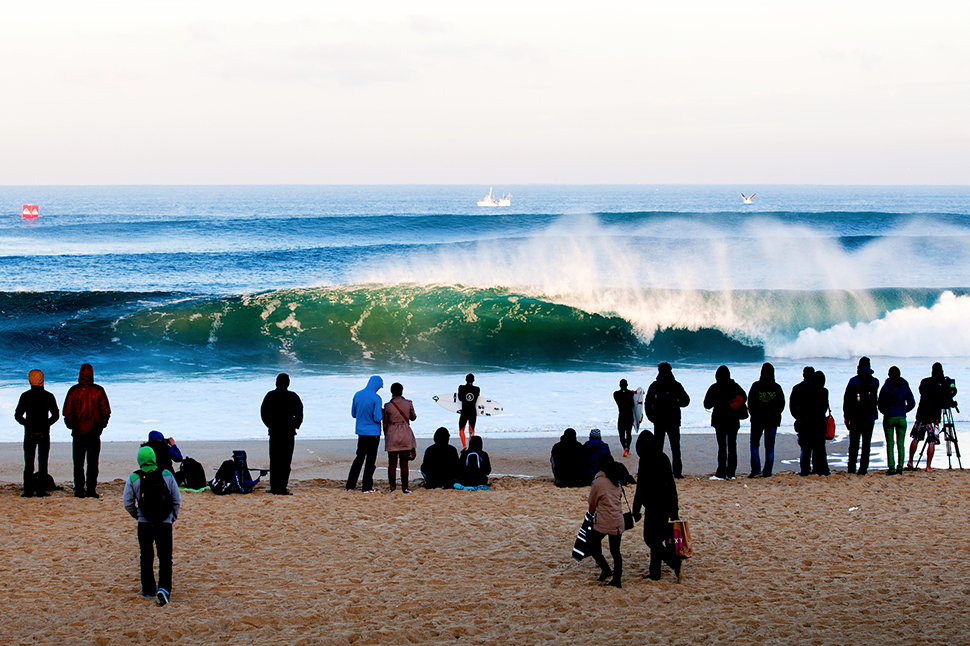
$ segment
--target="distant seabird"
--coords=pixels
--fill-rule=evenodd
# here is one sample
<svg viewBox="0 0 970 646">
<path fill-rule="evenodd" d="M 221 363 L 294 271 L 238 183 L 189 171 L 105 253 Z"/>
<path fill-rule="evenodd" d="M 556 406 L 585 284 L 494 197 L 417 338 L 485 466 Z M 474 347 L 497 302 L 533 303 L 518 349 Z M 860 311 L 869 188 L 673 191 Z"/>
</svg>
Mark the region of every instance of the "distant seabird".
<svg viewBox="0 0 970 646">
<path fill-rule="evenodd" d="M 747 197 L 742 193 L 741 192 L 741 196 L 744 204 L 752 204 L 752 201 L 755 196 L 755 194 L 751 194 L 751 195 Z"/>
</svg>

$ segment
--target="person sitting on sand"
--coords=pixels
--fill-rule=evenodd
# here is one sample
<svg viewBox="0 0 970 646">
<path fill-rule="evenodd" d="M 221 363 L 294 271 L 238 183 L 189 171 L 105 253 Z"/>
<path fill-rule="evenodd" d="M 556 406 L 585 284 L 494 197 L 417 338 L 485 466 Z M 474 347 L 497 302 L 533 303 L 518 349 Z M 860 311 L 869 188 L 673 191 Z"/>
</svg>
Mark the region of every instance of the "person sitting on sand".
<svg viewBox="0 0 970 646">
<path fill-rule="evenodd" d="M 389 491 L 393 492 L 396 487 L 395 481 L 398 462 L 400 464 L 402 494 L 410 494 L 409 483 L 409 472 L 408 463 L 416 457 L 416 440 L 409 422 L 417 420 L 412 401 L 403 398 L 403 385 L 399 383 L 393 383 L 390 388 L 392 399 L 384 406 L 383 415 L 383 428 L 385 436 L 385 450 L 388 455 L 388 473 Z"/>
<path fill-rule="evenodd" d="M 583 445 L 578 442 L 575 429 L 567 428 L 561 437 L 560 441 L 553 446 L 551 453 L 550 461 L 555 482 L 557 487 L 579 487 L 583 485 L 586 468 L 586 454 Z"/>
<path fill-rule="evenodd" d="M 458 484 L 468 487 L 488 486 L 488 477 L 491 472 L 491 467 L 488 454 L 483 449 L 483 442 L 481 436 L 474 435 L 468 440 L 468 448 L 462 451 L 459 457 L 459 465 Z"/>
<path fill-rule="evenodd" d="M 903 470 L 904 454 L 904 443 L 907 427 L 906 414 L 916 406 L 914 397 L 908 382 L 901 377 L 900 369 L 896 366 L 891 366 L 888 372 L 888 378 L 879 392 L 878 409 L 883 415 L 883 425 L 886 442 L 887 460 L 888 466 L 887 475 L 901 474 Z"/>
<path fill-rule="evenodd" d="M 609 581 L 606 585 L 621 588 L 623 562 L 620 547 L 624 524 L 621 497 L 622 472 L 612 456 L 608 454 L 601 458 L 598 471 L 592 483 L 588 500 L 588 511 L 594 518 L 588 541 L 589 553 L 602 571 L 596 580 L 602 582 Z M 605 536 L 609 536 L 609 548 L 614 562 L 612 571 L 602 552 L 602 541 Z"/>
<path fill-rule="evenodd" d="M 597 474 L 600 470 L 600 461 L 604 456 L 608 456 L 612 457 L 609 445 L 602 441 L 601 433 L 600 429 L 595 428 L 590 431 L 588 441 L 583 445 L 586 453 L 586 467 L 584 477 L 582 482 L 582 486 L 586 486 L 590 485 Z"/>
<path fill-rule="evenodd" d="M 705 409 L 712 410 L 711 425 L 715 430 L 718 447 L 718 467 L 711 480 L 729 480 L 735 478 L 738 460 L 737 453 L 737 438 L 742 414 L 746 417 L 746 403 L 747 397 L 743 389 L 731 378 L 729 368 L 723 365 L 716 370 L 715 377 L 716 381 L 707 391 L 703 404 Z"/>
<path fill-rule="evenodd" d="M 682 560 L 667 542 L 672 536 L 670 521 L 679 519 L 679 504 L 676 484 L 669 459 L 658 447 L 649 431 L 642 431 L 637 441 L 636 450 L 639 457 L 638 479 L 632 510 L 635 520 L 640 521 L 642 507 L 644 521 L 643 532 L 644 542 L 650 549 L 649 571 L 647 577 L 653 580 L 660 580 L 662 563 L 668 563 L 680 583 Z"/>
<path fill-rule="evenodd" d="M 150 447 L 155 451 L 156 457 L 156 463 L 159 468 L 167 469 L 174 474 L 173 462 L 182 462 L 183 457 L 173 438 L 165 438 L 163 434 L 155 429 L 149 432 L 148 441 L 140 445 Z"/>
<path fill-rule="evenodd" d="M 29 390 L 22 393 L 14 413 L 15 420 L 24 427 L 24 440 L 23 444 L 25 461 L 23 497 L 37 496 L 42 497 L 50 496 L 48 492 L 36 482 L 39 477 L 47 477 L 50 448 L 50 427 L 60 418 L 55 396 L 44 389 L 44 374 L 40 369 L 33 369 L 28 374 Z M 38 470 L 36 476 L 33 470 L 35 452 Z"/>
<path fill-rule="evenodd" d="M 432 489 L 436 488 L 451 489 L 457 480 L 457 475 L 459 460 L 459 455 L 457 449 L 449 444 L 450 434 L 447 428 L 439 426 L 434 435 L 434 443 L 427 448 L 420 468 L 424 481 L 424 489 Z"/>
<path fill-rule="evenodd" d="M 138 521 L 137 537 L 140 549 L 140 572 L 142 596 L 150 598 L 155 597 L 159 605 L 165 605 L 169 602 L 172 589 L 172 563 L 173 541 L 172 525 L 178 517 L 181 503 L 181 496 L 173 474 L 167 470 L 160 470 L 155 462 L 155 451 L 150 447 L 141 447 L 137 454 L 138 470 L 132 473 L 126 482 L 123 494 L 123 505 L 127 512 Z M 159 566 L 157 588 L 154 570 L 154 558 L 157 547 Z"/>
</svg>

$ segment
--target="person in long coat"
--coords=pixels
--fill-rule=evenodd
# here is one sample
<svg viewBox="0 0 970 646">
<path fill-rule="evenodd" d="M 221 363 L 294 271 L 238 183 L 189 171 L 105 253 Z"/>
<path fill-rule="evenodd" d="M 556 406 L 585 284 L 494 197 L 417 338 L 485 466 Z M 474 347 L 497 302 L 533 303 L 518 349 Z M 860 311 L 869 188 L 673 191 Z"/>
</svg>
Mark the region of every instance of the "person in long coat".
<svg viewBox="0 0 970 646">
<path fill-rule="evenodd" d="M 594 478 L 590 489 L 588 511 L 594 518 L 589 540 L 590 554 L 602 570 L 597 581 L 604 582 L 609 579 L 607 585 L 620 588 L 622 576 L 622 556 L 620 551 L 621 537 L 624 530 L 624 523 L 621 499 L 622 495 L 622 472 L 618 465 L 610 455 L 604 455 L 599 462 L 599 470 Z M 609 547 L 613 561 L 612 571 L 602 552 L 602 539 L 609 536 Z"/>
<path fill-rule="evenodd" d="M 384 407 L 382 420 L 385 439 L 385 449 L 388 454 L 388 472 L 389 490 L 393 492 L 396 488 L 396 475 L 398 463 L 400 463 L 401 480 L 402 492 L 406 494 L 412 493 L 408 486 L 409 472 L 408 462 L 416 457 L 416 441 L 409 422 L 417 420 L 412 402 L 403 397 L 403 385 L 399 383 L 393 383 L 390 387 L 392 398 Z"/>
<path fill-rule="evenodd" d="M 681 579 L 682 559 L 666 541 L 672 537 L 670 521 L 679 519 L 679 504 L 676 484 L 669 458 L 660 450 L 650 431 L 641 431 L 636 444 L 636 450 L 639 457 L 637 484 L 632 511 L 636 520 L 640 521 L 642 509 L 644 543 L 650 548 L 649 579 L 660 580 L 662 563 L 667 563 L 677 577 L 679 583 Z"/>
</svg>

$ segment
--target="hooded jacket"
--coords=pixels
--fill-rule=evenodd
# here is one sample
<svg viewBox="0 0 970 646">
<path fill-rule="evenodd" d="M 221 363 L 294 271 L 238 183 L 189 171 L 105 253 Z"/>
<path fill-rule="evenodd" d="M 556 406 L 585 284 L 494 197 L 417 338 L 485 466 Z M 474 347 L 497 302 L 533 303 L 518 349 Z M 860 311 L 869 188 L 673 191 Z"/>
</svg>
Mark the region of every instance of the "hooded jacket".
<svg viewBox="0 0 970 646">
<path fill-rule="evenodd" d="M 457 472 L 459 461 L 459 457 L 457 449 L 449 444 L 450 434 L 446 428 L 441 427 L 435 432 L 433 445 L 426 450 L 420 469 L 425 480 L 424 485 L 425 489 L 440 488 L 452 488 L 457 479 Z"/>
<path fill-rule="evenodd" d="M 459 457 L 459 467 L 458 482 L 464 486 L 475 486 L 488 485 L 488 476 L 491 472 L 491 468 L 489 456 L 483 449 L 483 442 L 481 436 L 472 436 L 469 440 L 469 445 L 467 449 L 462 451 Z"/>
<path fill-rule="evenodd" d="M 559 442 L 554 445 L 551 452 L 550 461 L 556 486 L 561 487 L 574 487 L 583 486 L 583 482 L 587 465 L 586 460 L 586 455 L 583 445 L 578 442 L 575 432 L 565 431 L 561 437 Z"/>
<path fill-rule="evenodd" d="M 705 396 L 704 403 L 705 409 L 712 409 L 711 426 L 724 429 L 732 430 L 739 429 L 740 425 L 739 411 L 729 404 L 735 397 L 740 396 L 746 403 L 747 397 L 744 391 L 730 376 L 727 366 L 722 366 L 717 369 L 715 377 L 716 381 L 708 390 Z"/>
<path fill-rule="evenodd" d="M 265 396 L 260 409 L 261 418 L 270 436 L 295 436 L 303 421 L 303 403 L 296 393 L 288 390 L 289 379 L 284 375 L 277 379 L 277 389 L 268 392 Z"/>
<path fill-rule="evenodd" d="M 592 483 L 589 496 L 589 511 L 594 514 L 593 529 L 601 534 L 612 535 L 619 535 L 623 533 L 624 527 L 623 513 L 621 500 L 622 494 L 621 487 L 613 483 L 604 471 L 598 471 Z"/>
<path fill-rule="evenodd" d="M 879 380 L 873 377 L 873 371 L 868 368 L 859 368 L 856 376 L 852 377 L 847 384 L 843 398 L 843 417 L 849 421 L 875 421 L 878 416 L 878 404 Z"/>
<path fill-rule="evenodd" d="M 657 427 L 679 427 L 681 423 L 681 408 L 687 407 L 690 402 L 690 398 L 680 383 L 676 381 L 671 371 L 660 370 L 656 379 L 648 388 L 644 401 L 644 407 L 647 418 Z"/>
<path fill-rule="evenodd" d="M 366 387 L 354 394 L 352 405 L 351 414 L 356 421 L 355 430 L 356 435 L 373 436 L 380 436 L 382 431 L 383 407 L 383 402 L 377 391 L 383 387 L 383 379 L 379 376 L 375 375 L 370 377 Z"/>
<path fill-rule="evenodd" d="M 821 371 L 816 371 L 799 394 L 801 411 L 810 437 L 824 437 L 827 416 L 830 408 L 828 391 L 825 387 L 825 374 Z"/>
<path fill-rule="evenodd" d="M 93 381 L 94 374 L 93 367 L 89 364 L 82 364 L 79 373 L 78 384 L 72 386 L 66 395 L 62 412 L 65 424 L 72 432 L 73 437 L 93 435 L 100 436 L 103 430 L 107 426 L 111 413 L 109 402 L 104 389 Z"/>
<path fill-rule="evenodd" d="M 907 381 L 901 377 L 889 377 L 883 385 L 879 393 L 878 408 L 884 417 L 903 417 L 916 406 L 914 396 Z"/>
<path fill-rule="evenodd" d="M 137 472 L 133 472 L 126 481 L 123 496 L 123 505 L 130 515 L 141 523 L 149 522 L 143 515 L 137 504 L 140 496 L 140 490 L 141 478 Z M 173 509 L 169 516 L 161 522 L 171 524 L 177 519 L 180 510 L 181 500 L 179 489 L 172 473 L 167 470 L 163 470 L 163 478 L 169 490 L 172 502 Z M 145 446 L 140 448 L 137 455 L 139 470 L 150 473 L 157 469 L 155 451 L 150 447 Z"/>
<path fill-rule="evenodd" d="M 765 363 L 762 367 L 760 379 L 753 383 L 749 391 L 747 400 L 752 428 L 767 428 L 780 426 L 782 419 L 782 414 L 785 408 L 785 398 L 783 390 L 775 380 L 775 369 L 770 363 Z"/>
<path fill-rule="evenodd" d="M 916 421 L 923 423 L 936 423 L 940 422 L 943 407 L 949 402 L 952 397 L 951 389 L 946 385 L 944 372 L 941 364 L 937 363 L 933 366 L 931 376 L 922 380 L 919 387 L 920 399 L 916 414 Z"/>
<path fill-rule="evenodd" d="M 583 445 L 586 461 L 586 468 L 583 486 L 591 484 L 596 475 L 599 471 L 599 464 L 601 459 L 607 455 L 612 455 L 609 446 L 600 439 L 590 439 Z"/>
<path fill-rule="evenodd" d="M 635 516 L 643 509 L 643 530 L 645 543 L 652 548 L 659 548 L 670 535 L 669 521 L 679 519 L 679 504 L 677 491 L 670 460 L 659 448 L 653 435 L 648 432 L 641 432 L 636 444 L 636 451 L 639 457 L 637 481 L 632 510 Z"/>
</svg>

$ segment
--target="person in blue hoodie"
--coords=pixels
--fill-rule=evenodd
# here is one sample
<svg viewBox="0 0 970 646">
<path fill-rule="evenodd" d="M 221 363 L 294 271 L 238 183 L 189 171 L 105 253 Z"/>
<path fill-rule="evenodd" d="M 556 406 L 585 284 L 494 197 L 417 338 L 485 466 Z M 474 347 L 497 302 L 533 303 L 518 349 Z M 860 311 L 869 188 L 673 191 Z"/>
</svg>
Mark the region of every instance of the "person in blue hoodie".
<svg viewBox="0 0 970 646">
<path fill-rule="evenodd" d="M 589 434 L 589 440 L 583 445 L 586 453 L 586 459 L 585 476 L 581 486 L 589 486 L 597 474 L 600 470 L 599 465 L 601 459 L 605 456 L 611 456 L 611 452 L 609 447 L 604 441 L 603 443 L 600 429 L 593 428 Z"/>
<path fill-rule="evenodd" d="M 379 376 L 375 375 L 370 377 L 366 387 L 356 393 L 353 398 L 351 414 L 356 421 L 355 432 L 358 436 L 356 456 L 351 467 L 346 485 L 348 491 L 356 489 L 358 477 L 363 466 L 362 490 L 366 493 L 377 493 L 378 491 L 373 485 L 373 478 L 382 430 L 383 402 L 378 392 L 383 386 L 383 379 Z"/>
<path fill-rule="evenodd" d="M 878 409 L 883 415 L 883 425 L 886 441 L 887 458 L 888 466 L 887 475 L 894 475 L 901 474 L 903 470 L 904 454 L 904 443 L 907 425 L 906 414 L 916 406 L 915 400 L 908 382 L 901 377 L 900 369 L 896 366 L 891 366 L 888 372 L 888 378 L 884 383 L 880 391 L 878 399 Z"/>
<path fill-rule="evenodd" d="M 137 537 L 140 549 L 140 569 L 142 595 L 149 598 L 155 597 L 159 605 L 165 605 L 169 602 L 172 586 L 173 524 L 178 517 L 181 503 L 180 493 L 173 474 L 168 469 L 162 470 L 161 484 L 168 490 L 168 500 L 163 512 L 156 509 L 143 509 L 147 502 L 141 497 L 143 480 L 160 469 L 156 463 L 156 454 L 153 448 L 145 446 L 140 448 L 137 454 L 138 471 L 132 473 L 126 482 L 123 494 L 123 505 L 127 512 L 138 521 Z M 159 561 L 159 574 L 157 588 L 154 572 L 154 560 L 156 547 Z M 149 494 L 148 498 L 155 504 L 159 504 L 159 499 Z M 160 516 L 153 520 L 149 518 L 153 511 Z M 151 490 L 151 481 L 147 486 Z"/>
<path fill-rule="evenodd" d="M 843 414 L 844 422 L 849 431 L 850 436 L 847 472 L 851 474 L 856 473 L 856 460 L 858 455 L 858 475 L 866 475 L 870 456 L 870 445 L 875 421 L 878 417 L 877 406 L 878 402 L 879 380 L 874 377 L 869 358 L 864 356 L 859 361 L 856 375 L 850 379 L 846 387 L 843 399 Z M 861 440 L 861 455 L 859 452 Z"/>
</svg>

